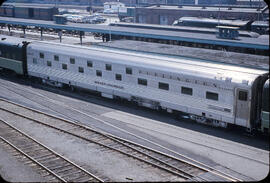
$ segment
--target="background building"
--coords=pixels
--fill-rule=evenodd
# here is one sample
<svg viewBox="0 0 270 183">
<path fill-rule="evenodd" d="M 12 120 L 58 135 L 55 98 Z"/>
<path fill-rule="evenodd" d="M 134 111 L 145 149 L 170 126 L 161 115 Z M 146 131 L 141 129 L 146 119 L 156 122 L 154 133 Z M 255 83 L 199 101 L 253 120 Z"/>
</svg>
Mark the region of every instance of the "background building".
<svg viewBox="0 0 270 183">
<path fill-rule="evenodd" d="M 105 2 L 104 5 L 104 11 L 102 12 L 107 13 L 117 13 L 119 12 L 119 8 L 125 7 L 125 4 L 124 4 L 120 2 Z"/>
<path fill-rule="evenodd" d="M 138 23 L 159 24 L 164 25 L 171 25 L 176 20 L 182 17 L 199 17 L 210 18 L 208 17 L 214 18 L 229 19 L 248 20 L 252 21 L 265 20 L 269 17 L 269 11 L 260 11 L 263 9 L 253 8 L 244 8 L 228 7 L 224 7 L 218 8 L 220 7 L 202 6 L 175 6 L 157 5 L 146 7 L 137 7 L 135 11 L 135 22 Z"/>
<path fill-rule="evenodd" d="M 158 4 L 163 5 L 236 5 L 257 6 L 264 6 L 267 4 L 262 0 L 119 0 L 119 2 L 123 3 L 127 6 L 139 6 L 154 5 Z M 117 2 L 117 0 L 8 0 L 6 2 L 30 3 L 40 3 L 61 4 L 87 5 L 91 4 L 96 6 L 98 5 L 103 7 L 103 3 L 108 2 Z"/>
</svg>

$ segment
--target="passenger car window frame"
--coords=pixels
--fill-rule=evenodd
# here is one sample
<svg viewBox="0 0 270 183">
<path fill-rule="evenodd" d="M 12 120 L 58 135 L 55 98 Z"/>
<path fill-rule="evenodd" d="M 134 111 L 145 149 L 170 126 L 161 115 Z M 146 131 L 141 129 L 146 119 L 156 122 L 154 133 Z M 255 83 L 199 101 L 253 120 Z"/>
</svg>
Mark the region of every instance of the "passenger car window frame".
<svg viewBox="0 0 270 183">
<path fill-rule="evenodd" d="M 96 70 L 96 76 L 101 77 L 102 77 L 102 71 L 100 70 Z"/>
<path fill-rule="evenodd" d="M 91 67 L 92 69 L 93 65 L 93 61 L 87 60 L 87 67 Z"/>
<path fill-rule="evenodd" d="M 44 53 L 40 52 L 39 54 L 39 58 L 44 59 L 45 56 Z"/>
<path fill-rule="evenodd" d="M 80 66 L 78 68 L 78 72 L 80 73 L 84 73 L 84 68 Z"/>
<path fill-rule="evenodd" d="M 182 86 L 181 89 L 181 94 L 189 95 L 192 96 L 193 94 L 193 88 L 187 87 Z M 191 91 L 191 92 L 190 93 L 190 91 Z"/>
<path fill-rule="evenodd" d="M 217 101 L 219 101 L 219 94 L 214 92 L 206 91 L 206 99 Z M 213 96 L 217 96 L 218 97 L 213 97 Z"/>
<path fill-rule="evenodd" d="M 52 67 L 52 62 L 51 61 L 47 61 L 47 65 L 48 67 Z"/>
<path fill-rule="evenodd" d="M 67 70 L 67 64 L 64 64 L 63 62 L 62 67 L 63 70 Z M 65 66 L 65 67 L 64 68 L 64 66 Z"/>
<path fill-rule="evenodd" d="M 128 67 L 126 67 L 126 74 L 132 75 L 132 68 Z"/>
<path fill-rule="evenodd" d="M 238 92 L 238 100 L 243 101 L 247 101 L 248 97 L 248 91 L 240 90 Z"/>
<path fill-rule="evenodd" d="M 115 79 L 119 81 L 122 81 L 122 75 L 120 74 L 115 74 Z"/>
<path fill-rule="evenodd" d="M 59 61 L 59 56 L 58 55 L 54 55 L 54 61 Z"/>
<path fill-rule="evenodd" d="M 112 65 L 110 64 L 105 64 L 105 67 L 106 71 L 112 71 Z"/>
<path fill-rule="evenodd" d="M 75 64 L 76 60 L 75 62 L 75 58 L 70 58 L 70 64 Z"/>
<path fill-rule="evenodd" d="M 137 83 L 140 85 L 147 86 L 148 82 L 147 84 L 147 79 L 142 78 L 138 78 Z"/>
<path fill-rule="evenodd" d="M 167 90 L 168 92 L 169 88 L 169 84 L 168 83 L 160 82 L 158 84 L 158 88 L 163 90 Z"/>
</svg>

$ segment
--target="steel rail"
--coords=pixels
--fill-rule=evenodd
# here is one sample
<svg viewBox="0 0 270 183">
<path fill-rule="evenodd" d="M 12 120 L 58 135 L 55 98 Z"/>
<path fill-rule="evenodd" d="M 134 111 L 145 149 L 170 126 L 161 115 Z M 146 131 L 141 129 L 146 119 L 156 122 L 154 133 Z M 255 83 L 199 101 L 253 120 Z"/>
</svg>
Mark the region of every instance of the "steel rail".
<svg viewBox="0 0 270 183">
<path fill-rule="evenodd" d="M 223 177 L 230 180 L 231 181 L 238 181 L 242 182 L 243 180 L 240 179 L 233 176 L 211 167 L 202 163 L 185 156 L 171 150 L 158 144 L 157 145 L 176 154 L 182 156 L 190 161 L 187 161 L 183 159 L 175 158 L 178 159 L 179 161 L 183 161 L 186 162 L 206 171 L 211 172 L 215 174 Z M 28 107 L 18 104 L 19 103 L 9 101 L 0 97 L 0 100 L 2 100 L 12 104 L 17 105 L 24 108 L 37 112 L 41 114 L 45 114 L 44 113 L 38 110 Z M 46 114 L 55 118 L 60 118 L 58 119 L 66 121 L 70 123 L 74 123 L 69 120 L 59 117 L 56 116 L 51 114 Z M 74 110 L 90 117 L 96 120 L 104 122 L 104 121 L 94 117 L 88 115 L 83 112 L 79 111 L 76 109 L 74 109 Z M 111 137 L 116 137 L 111 134 L 105 133 L 108 135 L 113 136 Z M 191 161 L 197 163 L 195 166 L 195 164 L 190 162 Z M 150 141 L 151 143 L 155 144 L 157 144 L 151 141 Z M 37 94 L 35 95 L 40 95 L 44 96 L 41 94 Z M 51 99 L 46 96 L 45 97 L 47 98 L 51 100 Z M 87 128 L 88 128 L 90 129 L 91 128 L 87 126 Z M 116 138 L 120 139 L 119 137 Z M 58 104 L 56 105 L 61 105 L 59 104 Z M 135 136 L 137 137 L 136 134 Z M 68 105 L 67 107 L 69 107 Z M 92 128 L 91 130 L 93 130 Z M 96 131 L 95 129 L 94 131 Z M 104 133 L 103 131 L 102 133 Z M 125 141 L 127 141 L 126 139 Z M 140 145 L 139 143 L 138 145 Z M 172 157 L 174 158 L 176 157 Z"/>
<path fill-rule="evenodd" d="M 131 149 L 147 156 L 168 166 L 181 172 L 182 173 L 179 173 L 177 172 L 164 167 L 157 164 L 141 158 L 134 155 L 129 154 L 121 150 L 102 143 L 82 136 L 65 130 L 46 123 L 30 118 L 13 112 L 2 108 L 1 106 L 0 109 L 1 110 L 2 110 L 13 114 L 21 117 L 35 122 L 49 127 L 60 131 L 77 137 L 81 139 L 83 139 L 107 148 L 118 152 L 128 156 L 139 160 L 164 170 L 173 174 L 181 177 L 187 179 L 194 177 L 194 176 L 188 173 L 176 168 L 171 166 L 172 165 L 167 164 L 164 162 L 139 151 L 133 148 L 126 145 L 125 146 L 130 148 Z M 97 133 L 109 139 L 113 140 L 113 139 L 106 135 L 99 132 L 95 132 L 93 133 Z M 73 125 L 80 126 L 80 128 L 85 128 L 85 129 L 87 128 L 78 124 L 74 123 Z M 93 131 L 92 129 L 88 129 L 86 130 L 91 130 L 92 133 Z M 123 144 L 120 142 L 119 142 L 119 143 Z"/>
<path fill-rule="evenodd" d="M 104 121 L 105 120 L 98 119 L 98 118 L 85 113 L 74 108 L 61 102 L 57 102 L 53 101 L 48 97 L 44 95 L 37 93 L 34 94 L 37 95 L 41 97 L 43 96 L 52 101 L 52 103 L 56 103 L 55 104 L 68 107 L 68 109 L 71 109 L 79 113 L 94 119 L 98 121 L 102 122 L 115 128 L 125 132 L 131 135 L 144 140 L 160 147 L 169 151 L 173 153 L 181 156 L 189 160 L 197 163 L 197 165 L 196 166 L 201 168 L 202 169 L 206 169 L 204 170 L 210 171 L 218 175 L 220 175 L 224 177 L 226 177 L 226 176 L 232 180 L 230 181 L 238 181 L 242 182 L 244 180 L 241 180 L 241 179 L 223 172 L 217 169 L 210 167 L 210 166 L 185 156 L 165 147 L 161 145 L 151 141 L 142 137 L 140 137 L 132 133 L 115 126 Z M 256 161 L 258 160 L 251 159 L 251 160 Z M 235 155 L 240 156 L 237 154 L 232 154 Z M 112 136 L 114 135 L 108 134 Z M 182 159 L 182 161 L 186 161 L 184 160 Z M 75 119 L 70 118 L 73 120 Z M 63 114 L 61 113 L 60 113 L 61 115 Z M 77 121 L 76 119 L 75 121 Z M 262 163 L 261 161 L 260 163 Z M 60 103 L 62 104 L 59 104 Z M 199 164 L 201 165 L 198 165 Z"/>
<path fill-rule="evenodd" d="M 37 144 L 41 146 L 50 152 L 58 157 L 59 157 L 70 164 L 74 166 L 91 177 L 92 177 L 99 181 L 100 182 L 104 182 L 104 181 L 95 175 L 86 170 L 78 165 L 74 163 L 68 159 L 56 152 L 45 145 L 36 140 L 32 137 L 28 135 L 12 125 L 7 122 L 0 117 L 0 121 L 2 122 L 9 127 L 19 133 L 31 140 L 35 142 Z M 27 154 L 10 142 L 0 135 L 1 139 L 7 143 L 22 154 L 34 162 L 47 171 L 56 177 L 60 180 L 64 182 L 68 182 L 67 181 L 49 169 Z"/>
<path fill-rule="evenodd" d="M 107 134 L 107 136 L 111 136 L 110 137 L 115 139 L 116 141 L 118 138 L 118 141 L 120 144 L 119 140 L 121 140 L 134 145 L 139 146 L 142 148 L 150 150 L 156 153 L 158 153 L 164 156 L 167 156 L 175 160 L 187 163 L 190 165 L 194 166 L 197 168 L 202 169 L 205 171 L 210 172 L 208 171 L 210 170 L 203 167 L 199 166 L 187 161 L 183 160 L 181 160 L 170 155 L 156 151 L 156 150 L 148 148 L 139 144 L 137 144 L 133 142 L 131 142 L 125 139 L 122 139 L 118 137 L 112 136 L 114 135 Z M 228 179 L 231 181 L 242 181 L 240 180 L 235 178 L 225 174 L 226 175 L 219 174 L 221 173 L 213 172 L 216 170 L 212 169 L 212 170 L 209 171 L 213 173 L 215 174 L 224 178 L 224 179 Z M 154 159 L 162 163 L 165 163 L 166 165 L 170 167 L 174 168 L 176 167 L 173 167 L 169 164 L 167 164 L 165 162 L 161 161 L 156 158 L 144 153 L 145 154 L 143 155 L 149 156 L 153 159 Z M 44 115 L 47 115 L 40 111 L 23 106 L 21 106 L 19 103 L 18 106 L 23 107 L 29 110 L 31 110 L 40 113 Z M 68 121 L 65 119 L 60 118 L 53 115 L 49 115 L 55 118 L 55 117 L 61 120 L 67 121 L 67 122 L 78 125 L 79 124 L 69 121 Z M 87 126 L 88 127 L 80 125 L 81 127 L 86 128 L 89 130 L 93 131 L 93 129 L 91 129 Z M 130 146 L 127 147 L 131 148 L 133 148 L 132 149 L 141 153 L 143 153 L 143 152 L 137 150 Z M 7 101 L 8 102 L 12 104 L 16 105 L 16 103 L 14 104 L 13 102 Z M 4 101 L 6 101 L 5 99 Z M 104 135 L 103 133 L 102 135 Z M 126 144 L 125 145 L 127 146 Z"/>
</svg>

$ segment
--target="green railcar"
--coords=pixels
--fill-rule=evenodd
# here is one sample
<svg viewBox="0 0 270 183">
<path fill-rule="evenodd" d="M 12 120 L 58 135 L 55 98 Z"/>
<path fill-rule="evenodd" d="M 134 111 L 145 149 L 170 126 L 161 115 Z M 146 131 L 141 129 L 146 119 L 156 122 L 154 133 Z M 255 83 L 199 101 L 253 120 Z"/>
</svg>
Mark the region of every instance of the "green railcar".
<svg viewBox="0 0 270 183">
<path fill-rule="evenodd" d="M 265 111 L 262 111 L 261 114 L 261 131 L 265 133 L 270 133 L 269 126 L 269 117 L 270 113 Z"/>
<path fill-rule="evenodd" d="M 1 57 L 0 58 L 0 67 L 3 68 L 14 71 L 15 72 L 18 74 L 23 75 L 24 71 L 23 70 L 23 63 L 20 61 L 19 61 L 12 59 Z"/>
<path fill-rule="evenodd" d="M 18 45 L 18 41 L 9 40 L 15 38 L 1 38 L 0 41 L 0 68 L 1 68 L 13 71 L 18 74 L 23 75 L 27 74 L 26 52 L 26 50 L 27 42 L 22 41 Z"/>
<path fill-rule="evenodd" d="M 264 86 L 262 98 L 262 103 L 261 120 L 261 131 L 265 133 L 270 133 L 269 126 L 269 113 L 270 115 L 269 110 L 270 106 L 269 105 L 269 79 L 268 79 L 265 84 Z"/>
</svg>

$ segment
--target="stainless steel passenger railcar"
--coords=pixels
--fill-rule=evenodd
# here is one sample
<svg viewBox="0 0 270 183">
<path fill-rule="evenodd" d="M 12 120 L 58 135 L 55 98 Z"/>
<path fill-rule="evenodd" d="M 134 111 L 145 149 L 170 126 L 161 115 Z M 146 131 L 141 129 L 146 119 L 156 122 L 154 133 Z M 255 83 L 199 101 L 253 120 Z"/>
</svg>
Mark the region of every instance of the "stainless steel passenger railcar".
<svg viewBox="0 0 270 183">
<path fill-rule="evenodd" d="M 227 65 L 216 64 L 205 61 L 188 58 L 169 58 L 164 56 L 148 54 L 135 53 L 98 48 L 89 48 L 78 46 L 53 43 L 39 42 L 31 42 L 27 47 L 27 71 L 29 76 L 40 78 L 45 82 L 61 87 L 62 86 L 79 87 L 100 92 L 103 97 L 112 98 L 123 98 L 143 106 L 155 109 L 162 109 L 172 113 L 184 112 L 189 114 L 189 116 L 199 122 L 225 127 L 229 124 L 241 126 L 247 129 L 261 129 L 261 115 L 263 99 L 263 90 L 265 81 L 269 78 L 269 73 L 266 71 Z"/>
</svg>

